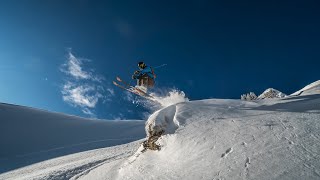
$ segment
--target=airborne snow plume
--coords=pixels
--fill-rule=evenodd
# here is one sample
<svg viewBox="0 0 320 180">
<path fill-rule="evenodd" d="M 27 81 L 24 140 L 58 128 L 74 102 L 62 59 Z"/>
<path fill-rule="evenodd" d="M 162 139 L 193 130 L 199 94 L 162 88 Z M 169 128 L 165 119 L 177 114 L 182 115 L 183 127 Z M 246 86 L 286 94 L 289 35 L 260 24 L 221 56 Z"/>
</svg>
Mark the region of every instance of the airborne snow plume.
<svg viewBox="0 0 320 180">
<path fill-rule="evenodd" d="M 189 100 L 186 96 L 184 92 L 176 89 L 172 89 L 168 91 L 166 91 L 162 90 L 161 92 L 151 93 L 150 95 L 154 97 L 155 102 L 150 101 L 132 94 L 133 93 L 125 92 L 127 96 L 124 96 L 125 100 L 129 101 L 134 104 L 140 105 L 154 112 L 155 111 L 160 109 L 161 108 L 167 107 L 171 105 L 183 102 L 188 102 Z"/>
<path fill-rule="evenodd" d="M 175 90 L 173 90 L 169 92 L 167 96 L 163 96 L 163 97 L 155 95 L 157 94 L 152 94 L 157 102 L 161 104 L 162 107 L 165 107 L 182 102 L 186 102 L 190 100 L 188 99 L 183 91 Z"/>
</svg>

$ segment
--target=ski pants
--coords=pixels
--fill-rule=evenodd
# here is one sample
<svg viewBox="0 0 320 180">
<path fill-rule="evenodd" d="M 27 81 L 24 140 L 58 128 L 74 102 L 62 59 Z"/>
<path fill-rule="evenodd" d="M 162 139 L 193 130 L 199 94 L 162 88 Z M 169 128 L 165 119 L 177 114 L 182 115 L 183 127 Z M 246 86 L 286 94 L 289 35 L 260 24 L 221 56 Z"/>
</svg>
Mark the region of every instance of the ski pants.
<svg viewBox="0 0 320 180">
<path fill-rule="evenodd" d="M 137 78 L 137 83 L 139 86 L 143 86 L 147 88 L 152 88 L 154 85 L 154 79 L 145 74 L 146 75 L 142 75 L 138 80 Z"/>
</svg>

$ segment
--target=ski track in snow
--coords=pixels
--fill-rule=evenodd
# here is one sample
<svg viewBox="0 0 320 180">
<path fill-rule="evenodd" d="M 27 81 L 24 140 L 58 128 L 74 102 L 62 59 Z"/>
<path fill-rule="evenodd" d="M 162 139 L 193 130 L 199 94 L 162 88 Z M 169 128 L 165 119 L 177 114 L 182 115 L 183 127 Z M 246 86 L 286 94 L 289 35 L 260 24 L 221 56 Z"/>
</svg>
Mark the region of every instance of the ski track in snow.
<svg viewBox="0 0 320 180">
<path fill-rule="evenodd" d="M 91 141 L 80 143 L 74 144 L 66 146 L 59 147 L 51 149 L 38 151 L 36 152 L 28 153 L 26 154 L 16 155 L 16 157 L 23 157 L 32 156 L 38 154 L 52 152 L 50 151 L 55 151 L 63 149 L 74 148 L 79 146 L 93 144 L 102 142 L 111 141 L 129 140 L 136 140 L 136 138 L 113 138 L 111 139 L 110 138 L 106 139 L 93 141 Z"/>
<path fill-rule="evenodd" d="M 48 179 L 52 180 L 61 179 L 61 180 L 68 179 L 78 179 L 87 174 L 92 170 L 106 163 L 130 157 L 136 150 L 136 148 L 140 146 L 141 141 L 138 141 L 131 143 L 108 148 L 104 148 L 75 154 L 57 158 L 39 163 L 16 170 L 5 173 L 0 175 L 0 179 Z"/>
</svg>

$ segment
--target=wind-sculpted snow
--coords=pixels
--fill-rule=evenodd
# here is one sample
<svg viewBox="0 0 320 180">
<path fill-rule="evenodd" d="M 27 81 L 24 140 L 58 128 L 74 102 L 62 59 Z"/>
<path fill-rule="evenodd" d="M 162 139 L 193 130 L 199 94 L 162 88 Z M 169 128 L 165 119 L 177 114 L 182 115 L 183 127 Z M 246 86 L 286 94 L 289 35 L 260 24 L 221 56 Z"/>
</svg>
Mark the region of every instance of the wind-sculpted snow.
<svg viewBox="0 0 320 180">
<path fill-rule="evenodd" d="M 172 105 L 170 106 L 162 109 L 158 111 L 151 115 L 146 123 L 146 127 L 147 139 L 142 143 L 143 148 L 142 152 L 148 150 L 159 150 L 162 148 L 155 142 L 157 142 L 159 138 L 165 134 L 170 134 L 174 133 L 177 128 L 178 128 L 180 123 L 175 117 L 176 109 L 176 105 Z"/>
<path fill-rule="evenodd" d="M 156 134 L 159 132 L 163 131 L 167 134 L 171 134 L 175 132 L 175 130 L 179 127 L 179 123 L 175 118 L 176 109 L 176 105 L 172 105 L 170 106 L 157 111 L 149 117 L 148 121 L 146 123 L 146 127 L 145 125 L 147 136 L 147 137 L 153 135 L 151 134 Z"/>
</svg>

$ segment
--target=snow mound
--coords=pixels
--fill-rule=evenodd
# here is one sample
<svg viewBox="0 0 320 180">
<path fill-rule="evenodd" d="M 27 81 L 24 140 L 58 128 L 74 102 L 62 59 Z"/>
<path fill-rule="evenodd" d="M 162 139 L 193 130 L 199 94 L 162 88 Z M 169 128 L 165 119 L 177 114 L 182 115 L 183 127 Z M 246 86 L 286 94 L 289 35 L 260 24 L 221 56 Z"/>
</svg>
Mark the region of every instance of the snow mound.
<svg viewBox="0 0 320 180">
<path fill-rule="evenodd" d="M 179 122 L 176 120 L 175 115 L 176 111 L 176 107 L 175 105 L 171 105 L 171 106 L 161 109 L 157 111 L 149 117 L 148 121 L 146 123 L 145 129 L 148 137 L 152 136 L 153 134 L 157 134 L 161 132 L 167 133 L 170 134 L 175 132 L 175 131 L 179 126 Z"/>
<path fill-rule="evenodd" d="M 156 143 L 161 136 L 165 134 L 170 134 L 174 133 L 177 128 L 179 127 L 179 123 L 176 119 L 175 117 L 176 109 L 176 105 L 172 105 L 170 106 L 162 109 L 158 111 L 151 115 L 146 123 L 145 130 L 146 130 L 147 138 L 143 143 L 143 148 L 142 152 L 148 149 L 153 150 L 159 150 L 162 148 Z"/>
<path fill-rule="evenodd" d="M 258 99 L 264 99 L 279 98 L 283 98 L 287 96 L 287 95 L 277 90 L 272 88 L 268 88 L 268 89 L 264 91 L 261 95 L 258 96 Z"/>
<path fill-rule="evenodd" d="M 316 81 L 306 86 L 300 90 L 290 95 L 296 96 L 301 95 L 315 94 L 319 94 L 320 92 L 320 80 Z"/>
<path fill-rule="evenodd" d="M 311 96 L 298 99 L 273 99 L 269 101 L 253 102 L 230 100 L 206 100 L 183 103 L 160 110 L 150 117 L 149 122 L 155 129 L 157 123 L 161 127 L 178 127 L 173 134 L 162 135 L 157 142 L 161 147 L 161 151 L 154 151 L 148 150 L 137 157 L 121 168 L 115 177 L 105 176 L 106 179 L 229 179 L 319 179 L 320 162 L 317 153 L 320 146 L 318 133 L 320 113 L 320 107 L 315 105 L 320 102 L 320 96 Z M 99 172 L 112 170 L 107 165 L 98 170 L 91 172 L 85 179 L 94 178 Z M 184 123 L 177 126 L 176 121 L 180 122 L 183 118 Z M 167 124 L 165 119 L 170 120 L 174 119 Z"/>
</svg>

